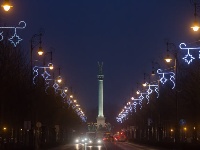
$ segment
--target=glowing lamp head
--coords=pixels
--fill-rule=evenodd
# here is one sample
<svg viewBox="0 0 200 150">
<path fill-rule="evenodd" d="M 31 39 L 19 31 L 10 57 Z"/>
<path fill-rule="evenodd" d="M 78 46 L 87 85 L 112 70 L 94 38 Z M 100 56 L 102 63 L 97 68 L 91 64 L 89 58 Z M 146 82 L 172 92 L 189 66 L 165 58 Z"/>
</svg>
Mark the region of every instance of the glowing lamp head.
<svg viewBox="0 0 200 150">
<path fill-rule="evenodd" d="M 57 81 L 59 83 L 63 82 L 62 81 L 62 80 L 61 76 L 58 76 Z"/>
<path fill-rule="evenodd" d="M 195 19 L 193 26 L 190 28 L 194 29 L 192 30 L 196 32 L 198 31 L 200 27 L 197 21 Z"/>
<path fill-rule="evenodd" d="M 52 69 L 54 68 L 52 63 L 49 63 L 48 65 L 50 70 L 54 70 Z"/>
<path fill-rule="evenodd" d="M 153 70 L 151 74 L 151 75 L 155 75 L 155 71 Z"/>
<path fill-rule="evenodd" d="M 73 95 L 70 95 L 70 98 L 73 98 Z"/>
<path fill-rule="evenodd" d="M 170 55 L 167 55 L 167 57 L 165 59 L 166 62 L 169 63 L 170 63 L 172 59 L 168 56 Z"/>
<path fill-rule="evenodd" d="M 41 56 L 42 56 L 44 52 L 43 53 L 42 47 L 39 47 L 38 51 L 38 55 Z"/>
<path fill-rule="evenodd" d="M 137 90 L 136 94 L 140 94 L 139 90 L 138 92 Z"/>
<path fill-rule="evenodd" d="M 11 7 L 14 7 L 10 5 L 12 4 L 9 3 L 9 0 L 4 0 L 4 4 L 3 2 L 2 7 L 3 7 L 5 11 L 9 11 Z"/>
<path fill-rule="evenodd" d="M 66 92 L 67 94 L 68 89 L 66 86 L 64 89 L 65 94 Z"/>
<path fill-rule="evenodd" d="M 143 83 L 143 86 L 146 87 L 147 85 L 147 83 Z"/>
<path fill-rule="evenodd" d="M 196 32 L 198 31 L 200 27 L 198 26 L 194 26 L 190 28 L 194 29 L 192 30 Z"/>
<path fill-rule="evenodd" d="M 170 63 L 172 59 L 168 58 L 167 58 L 164 60 L 168 63 Z"/>
</svg>

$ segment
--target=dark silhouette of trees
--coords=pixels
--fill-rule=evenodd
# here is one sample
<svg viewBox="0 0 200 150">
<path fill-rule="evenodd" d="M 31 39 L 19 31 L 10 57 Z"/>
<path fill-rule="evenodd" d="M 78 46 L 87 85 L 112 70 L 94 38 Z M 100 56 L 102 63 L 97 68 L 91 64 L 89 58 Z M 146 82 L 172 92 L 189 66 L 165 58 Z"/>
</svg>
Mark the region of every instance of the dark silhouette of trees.
<svg viewBox="0 0 200 150">
<path fill-rule="evenodd" d="M 45 91 L 45 87 L 43 78 L 40 78 L 38 84 L 34 85 L 32 84 L 31 75 L 30 61 L 27 56 L 28 52 L 24 50 L 19 46 L 13 47 L 8 41 L 4 40 L 0 42 L 0 84 L 1 82 L 0 91 L 0 136 L 4 135 L 3 127 L 7 127 L 7 136 L 11 138 L 15 138 L 18 142 L 21 140 L 25 140 L 31 137 L 31 133 L 28 138 L 23 135 L 19 135 L 24 129 L 24 121 L 31 121 L 31 130 L 35 131 L 37 122 L 41 122 L 42 125 L 45 129 L 42 131 L 48 130 L 52 132 L 52 136 L 55 136 L 55 125 L 60 125 L 60 132 L 66 130 L 65 134 L 69 134 L 72 130 L 80 128 L 80 126 L 83 122 L 72 107 L 66 103 L 63 102 L 63 99 L 60 95 L 60 93 L 55 93 L 54 88 L 50 87 L 46 93 Z M 46 134 L 43 138 L 48 138 Z M 55 140 L 57 138 L 50 138 Z M 18 137 L 23 136 L 25 137 Z M 0 145 L 1 148 L 1 142 Z"/>
</svg>

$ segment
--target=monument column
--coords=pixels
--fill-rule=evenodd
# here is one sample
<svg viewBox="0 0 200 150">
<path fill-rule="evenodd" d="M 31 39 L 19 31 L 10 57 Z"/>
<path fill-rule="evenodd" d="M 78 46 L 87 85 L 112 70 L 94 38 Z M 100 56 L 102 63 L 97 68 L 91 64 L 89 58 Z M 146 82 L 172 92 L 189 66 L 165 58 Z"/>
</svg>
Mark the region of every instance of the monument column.
<svg viewBox="0 0 200 150">
<path fill-rule="evenodd" d="M 105 120 L 103 112 L 103 82 L 104 76 L 102 71 L 103 63 L 104 62 L 100 63 L 98 61 L 99 73 L 97 76 L 98 80 L 98 91 L 99 89 L 98 94 L 98 111 L 97 124 L 98 129 L 100 125 L 103 127 L 105 126 Z"/>
</svg>

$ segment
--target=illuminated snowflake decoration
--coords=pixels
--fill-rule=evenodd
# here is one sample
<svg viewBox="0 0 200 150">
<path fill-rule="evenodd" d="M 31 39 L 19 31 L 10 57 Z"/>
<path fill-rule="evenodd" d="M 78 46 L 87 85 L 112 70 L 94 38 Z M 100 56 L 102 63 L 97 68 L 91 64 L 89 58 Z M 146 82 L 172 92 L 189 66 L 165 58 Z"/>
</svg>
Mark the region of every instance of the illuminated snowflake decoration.
<svg viewBox="0 0 200 150">
<path fill-rule="evenodd" d="M 45 80 L 45 85 L 46 89 L 45 87 L 45 91 L 47 94 L 47 90 L 50 86 L 50 81 L 52 81 L 54 80 L 49 78 Z"/>
<path fill-rule="evenodd" d="M 134 97 L 131 97 L 131 100 L 134 101 L 130 104 L 133 105 L 134 110 L 136 113 L 136 109 L 137 105 L 140 105 L 140 109 L 142 109 L 142 99 L 138 98 L 139 99 L 135 99 Z"/>
<path fill-rule="evenodd" d="M 72 107 L 74 109 L 77 107 L 73 104 Z"/>
<path fill-rule="evenodd" d="M 175 87 L 175 73 L 173 72 L 164 72 L 160 69 L 158 69 L 157 72 L 160 76 L 161 74 L 161 77 L 159 81 L 163 84 L 164 84 L 168 81 L 167 76 L 169 76 L 169 80 L 173 83 L 172 89 L 176 88 Z"/>
<path fill-rule="evenodd" d="M 120 117 L 116 117 L 117 122 L 123 123 L 122 122 L 122 118 Z"/>
<path fill-rule="evenodd" d="M 39 70 L 38 66 L 34 66 L 33 69 L 33 76 L 34 74 L 33 79 L 33 84 L 37 84 L 35 82 L 35 78 L 37 77 L 39 73 L 38 72 L 38 68 Z"/>
<path fill-rule="evenodd" d="M 126 120 L 126 118 L 129 112 L 129 110 L 125 109 L 124 109 L 119 113 L 118 117 L 116 117 L 117 122 L 121 122 L 122 124 L 123 120 Z"/>
<path fill-rule="evenodd" d="M 43 71 L 44 72 L 40 75 L 45 79 L 43 80 L 47 81 L 51 75 L 47 72 L 47 68 L 48 68 L 50 67 L 46 67 L 34 66 L 33 69 L 33 76 L 34 74 L 33 79 L 33 84 L 37 84 L 35 82 L 36 77 L 39 75 L 39 69 L 42 69 Z"/>
<path fill-rule="evenodd" d="M 24 25 L 20 27 L 0 27 L 0 29 L 14 29 L 14 35 L 12 37 L 8 39 L 11 43 L 12 44 L 13 44 L 15 48 L 19 43 L 19 42 L 23 40 L 23 39 L 20 38 L 17 34 L 17 29 L 24 29 L 26 27 L 26 23 L 24 21 L 20 21 L 18 25 L 21 26 L 19 25 Z M 0 32 L 0 41 L 2 41 L 4 39 L 3 32 L 4 31 Z"/>
<path fill-rule="evenodd" d="M 66 97 L 65 89 L 64 91 L 62 88 L 61 92 L 62 91 L 60 95 L 64 98 Z"/>
<path fill-rule="evenodd" d="M 68 105 L 70 106 L 71 103 L 73 103 L 71 99 L 69 98 L 67 101 Z"/>
<path fill-rule="evenodd" d="M 187 48 L 185 43 L 181 43 L 179 46 L 179 48 L 183 50 L 187 50 L 187 55 L 186 53 L 185 57 L 181 58 L 184 59 L 187 64 L 193 63 L 192 62 L 195 58 L 190 54 L 190 50 L 200 50 L 200 48 L 200 47 L 192 48 Z M 199 60 L 200 58 L 200 51 L 199 52 Z"/>
<path fill-rule="evenodd" d="M 59 87 L 58 83 L 56 82 L 53 84 L 53 87 L 55 90 L 56 93 Z"/>
<path fill-rule="evenodd" d="M 126 107 L 125 105 L 124 108 L 124 109 L 130 111 L 128 112 L 132 112 L 132 110 L 131 103 L 127 103 Z"/>
<path fill-rule="evenodd" d="M 149 101 L 149 96 L 148 92 L 140 92 L 138 89 L 137 94 L 140 94 L 139 99 L 143 100 L 146 96 L 147 102 L 148 105 Z M 145 97 L 144 98 L 144 96 L 145 96 Z"/>
<path fill-rule="evenodd" d="M 157 94 L 157 99 L 159 96 L 159 88 L 158 84 L 150 84 L 146 82 L 145 84 L 148 86 L 147 92 L 149 97 L 150 93 L 151 95 L 154 90 Z"/>
</svg>

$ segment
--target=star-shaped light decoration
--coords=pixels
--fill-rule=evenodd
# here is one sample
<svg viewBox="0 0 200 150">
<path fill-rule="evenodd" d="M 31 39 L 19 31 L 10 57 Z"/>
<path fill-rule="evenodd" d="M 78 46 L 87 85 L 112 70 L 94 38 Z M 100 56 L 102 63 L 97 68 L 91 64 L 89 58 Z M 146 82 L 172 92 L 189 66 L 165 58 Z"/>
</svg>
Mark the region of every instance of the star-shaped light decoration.
<svg viewBox="0 0 200 150">
<path fill-rule="evenodd" d="M 41 74 L 44 79 L 46 80 L 51 76 L 46 70 L 46 69 L 43 70 L 45 71 Z"/>
<path fill-rule="evenodd" d="M 186 56 L 181 59 L 184 59 L 186 63 L 190 64 L 193 60 L 194 59 L 196 59 L 189 53 L 189 49 L 187 55 L 184 55 Z"/>
<path fill-rule="evenodd" d="M 159 75 L 163 75 L 162 76 L 159 81 L 163 84 L 165 84 L 166 83 L 168 79 L 167 80 L 166 75 L 170 76 L 170 80 L 173 84 L 172 90 L 173 88 L 174 90 L 175 84 L 174 80 L 175 82 L 175 73 L 170 71 L 168 72 L 164 72 L 160 69 L 158 69 L 157 72 Z"/>
<path fill-rule="evenodd" d="M 186 44 L 185 43 L 181 43 L 179 46 L 179 48 L 183 50 L 187 50 L 187 55 L 186 53 L 185 57 L 181 58 L 184 59 L 187 64 L 189 65 L 191 62 L 192 64 L 192 62 L 195 58 L 190 54 L 190 50 L 200 50 L 200 47 L 190 48 L 186 47 Z M 199 58 L 200 60 L 200 57 Z"/>
<path fill-rule="evenodd" d="M 15 48 L 19 43 L 19 42 L 23 40 L 23 39 L 20 38 L 17 34 L 17 29 L 24 29 L 26 27 L 26 23 L 24 21 L 20 21 L 18 25 L 24 24 L 23 25 L 25 26 L 17 27 L 0 27 L 0 29 L 14 29 L 14 34 L 11 38 L 7 39 L 12 43 L 10 44 L 13 44 Z M 3 36 L 3 32 L 4 31 L 0 32 L 0 37 L 1 37 L 0 41 L 2 41 L 4 37 Z"/>
<path fill-rule="evenodd" d="M 12 45 L 13 43 L 14 47 L 18 46 L 16 45 L 19 44 L 20 40 L 21 42 L 22 40 L 16 33 L 16 31 L 12 37 L 8 39 L 11 43 Z"/>
<path fill-rule="evenodd" d="M 55 82 L 53 86 L 55 90 L 56 92 L 59 87 L 59 85 Z"/>
<path fill-rule="evenodd" d="M 64 90 L 62 90 L 62 93 L 60 94 L 64 99 L 66 96 L 66 94 Z"/>
</svg>

